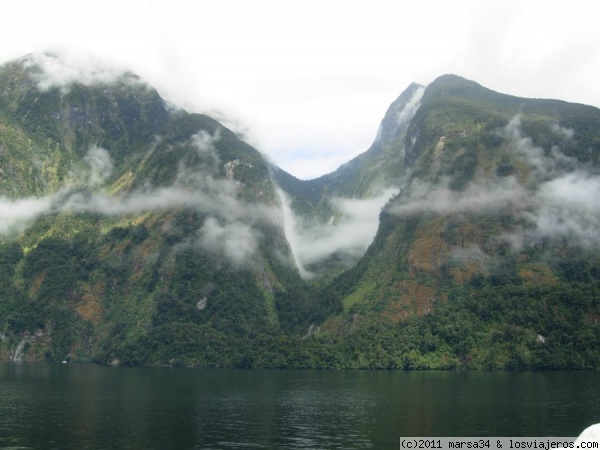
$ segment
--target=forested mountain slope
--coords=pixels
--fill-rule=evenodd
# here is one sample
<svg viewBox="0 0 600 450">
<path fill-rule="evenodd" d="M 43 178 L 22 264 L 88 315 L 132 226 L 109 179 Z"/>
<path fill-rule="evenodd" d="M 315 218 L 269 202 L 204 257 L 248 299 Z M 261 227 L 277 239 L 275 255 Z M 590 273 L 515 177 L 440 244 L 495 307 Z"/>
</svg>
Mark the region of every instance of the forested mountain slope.
<svg viewBox="0 0 600 450">
<path fill-rule="evenodd" d="M 286 303 L 276 298 L 291 289 L 301 300 L 307 296 L 286 242 L 277 195 L 263 156 L 209 116 L 188 113 L 166 104 L 154 90 L 129 73 L 111 79 L 64 83 L 51 77 L 43 66 L 55 58 L 45 54 L 40 62 L 29 57 L 4 65 L 0 70 L 0 250 L 0 309 L 1 353 L 3 358 L 24 359 L 119 361 L 125 352 L 132 358 L 142 345 L 153 349 L 144 362 L 171 360 L 180 346 L 188 364 L 234 365 L 243 357 L 233 352 L 223 353 L 229 342 L 293 327 L 298 318 L 285 312 Z"/>
<path fill-rule="evenodd" d="M 328 321 L 324 329 L 344 335 L 362 328 L 367 335 L 387 335 L 382 352 L 386 359 L 401 353 L 403 367 L 484 367 L 488 368 L 559 367 L 598 367 L 600 328 L 600 293 L 598 286 L 600 271 L 600 111 L 596 108 L 552 100 L 525 99 L 499 94 L 459 77 L 448 75 L 439 78 L 426 88 L 420 106 L 406 132 L 405 180 L 398 195 L 385 206 L 374 242 L 358 265 L 336 281 L 336 289 L 343 298 L 344 313 Z"/>
<path fill-rule="evenodd" d="M 99 72 L 67 78 L 53 70 L 54 55 L 34 55 L 0 66 L 0 359 L 201 366 L 387 368 L 598 368 L 600 364 L 600 262 L 598 257 L 600 218 L 600 110 L 554 100 L 523 99 L 494 92 L 454 75 L 444 75 L 426 87 L 411 85 L 388 109 L 372 147 L 333 173 L 315 180 L 301 181 L 266 162 L 262 155 L 217 121 L 205 115 L 189 113 L 169 104 L 135 75 Z"/>
</svg>

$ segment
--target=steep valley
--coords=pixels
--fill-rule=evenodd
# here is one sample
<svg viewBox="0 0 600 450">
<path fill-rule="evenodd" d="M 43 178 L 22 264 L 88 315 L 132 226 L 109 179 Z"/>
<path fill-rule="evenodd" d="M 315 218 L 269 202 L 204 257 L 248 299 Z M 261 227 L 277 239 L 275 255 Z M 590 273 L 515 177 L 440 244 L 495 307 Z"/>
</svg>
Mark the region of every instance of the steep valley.
<svg viewBox="0 0 600 450">
<path fill-rule="evenodd" d="M 216 120 L 171 106 L 134 74 L 59 84 L 44 71 L 44 57 L 31 55 L 0 66 L 0 360 L 93 362 L 102 364 L 237 367 L 389 369 L 597 369 L 600 363 L 600 109 L 556 100 L 526 99 L 498 93 L 455 75 L 443 75 L 425 87 L 413 83 L 389 106 L 372 147 L 334 172 L 314 180 L 299 180 L 267 161 L 262 154 Z"/>
</svg>

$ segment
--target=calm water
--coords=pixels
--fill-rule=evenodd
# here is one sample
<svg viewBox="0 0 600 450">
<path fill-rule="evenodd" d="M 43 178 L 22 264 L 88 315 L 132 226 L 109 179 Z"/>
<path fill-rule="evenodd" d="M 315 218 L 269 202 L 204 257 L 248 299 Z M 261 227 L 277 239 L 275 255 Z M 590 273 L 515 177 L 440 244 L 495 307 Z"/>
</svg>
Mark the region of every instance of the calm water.
<svg viewBox="0 0 600 450">
<path fill-rule="evenodd" d="M 0 364 L 0 449 L 185 449 L 398 449 L 398 436 L 575 436 L 590 424 L 600 422 L 600 372 L 500 373 L 478 372 L 404 372 L 215 370 L 154 368 L 113 368 L 88 365 Z"/>
</svg>

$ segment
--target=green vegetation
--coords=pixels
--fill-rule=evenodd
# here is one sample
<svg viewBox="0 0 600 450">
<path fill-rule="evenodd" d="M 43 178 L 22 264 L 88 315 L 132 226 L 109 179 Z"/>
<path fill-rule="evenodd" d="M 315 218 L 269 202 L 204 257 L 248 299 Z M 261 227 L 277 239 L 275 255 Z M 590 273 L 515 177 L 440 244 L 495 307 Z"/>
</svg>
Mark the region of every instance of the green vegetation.
<svg viewBox="0 0 600 450">
<path fill-rule="evenodd" d="M 0 67 L 0 199 L 8 203 L 27 196 L 48 198 L 48 209 L 13 224 L 0 234 L 0 359 L 11 359 L 21 343 L 23 360 L 70 360 L 106 364 L 235 367 L 390 369 L 600 369 L 600 260 L 594 247 L 587 251 L 569 235 L 537 235 L 533 218 L 540 207 L 525 200 L 555 172 L 597 174 L 600 149 L 600 112 L 594 108 L 555 101 L 521 99 L 493 92 L 469 81 L 447 74 L 426 88 L 420 108 L 409 123 L 398 124 L 398 114 L 420 87 L 413 85 L 392 104 L 383 120 L 379 136 L 370 149 L 330 175 L 304 182 L 266 163 L 258 152 L 209 116 L 169 110 L 157 93 L 128 74 L 110 83 L 38 90 L 30 68 L 17 61 Z M 332 197 L 367 198 L 386 186 L 404 187 L 381 212 L 378 234 L 364 256 L 354 266 L 333 257 L 309 268 L 325 272 L 318 280 L 303 280 L 295 267 L 278 215 L 275 182 L 290 198 L 296 214 L 323 222 L 339 213 Z M 543 174 L 524 154 L 526 149 L 553 162 Z M 110 166 L 94 185 L 90 173 L 109 155 Z M 519 114 L 519 136 L 511 138 L 506 125 Z M 99 161 L 90 162 L 89 149 L 104 148 Z M 483 200 L 507 199 L 488 208 Z M 520 190 L 506 195 L 518 183 Z"/>
</svg>

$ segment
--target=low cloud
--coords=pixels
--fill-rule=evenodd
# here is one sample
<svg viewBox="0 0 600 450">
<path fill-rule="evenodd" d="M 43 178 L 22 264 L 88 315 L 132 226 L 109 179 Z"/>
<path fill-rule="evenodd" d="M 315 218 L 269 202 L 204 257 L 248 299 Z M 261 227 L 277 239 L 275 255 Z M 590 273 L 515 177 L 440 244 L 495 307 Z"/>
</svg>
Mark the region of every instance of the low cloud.
<svg viewBox="0 0 600 450">
<path fill-rule="evenodd" d="M 539 205 L 537 209 L 530 213 L 525 216 L 536 225 L 536 234 L 546 237 L 557 237 L 566 238 L 584 247 L 600 244 L 600 204 L 598 200 L 600 196 L 600 177 L 591 175 L 581 170 L 544 183 L 540 188 L 537 194 L 536 199 Z"/>
<path fill-rule="evenodd" d="M 566 238 L 572 243 L 586 247 L 592 245 L 600 245 L 600 206 L 597 200 L 600 196 L 600 177 L 590 173 L 575 159 L 564 154 L 557 145 L 552 146 L 549 152 L 545 152 L 543 148 L 535 146 L 530 138 L 523 135 L 519 115 L 510 121 L 504 130 L 518 152 L 531 167 L 540 184 L 529 191 L 527 208 L 523 209 L 522 216 L 535 226 L 535 231 L 526 237 L 531 239 L 560 237 Z M 574 130 L 555 124 L 550 129 L 562 139 L 573 139 Z"/>
<path fill-rule="evenodd" d="M 261 235 L 254 226 L 261 223 L 272 223 L 280 218 L 276 208 L 263 204 L 247 203 L 236 198 L 237 187 L 233 181 L 203 177 L 199 177 L 194 180 L 195 184 L 186 186 L 180 185 L 155 189 L 147 189 L 116 196 L 88 192 L 80 192 L 69 195 L 60 206 L 61 211 L 80 213 L 92 213 L 115 217 L 131 214 L 139 214 L 150 211 L 172 210 L 182 208 L 197 212 L 207 217 L 196 236 L 187 241 L 185 245 L 196 246 L 225 256 L 238 268 L 248 262 L 257 249 Z"/>
<path fill-rule="evenodd" d="M 280 211 L 275 207 L 260 203 L 248 203 L 237 198 L 240 187 L 232 180 L 213 177 L 204 171 L 188 173 L 184 170 L 179 173 L 175 183 L 168 187 L 153 188 L 149 185 L 141 189 L 117 195 L 109 195 L 97 189 L 112 175 L 113 165 L 109 152 L 100 147 L 91 146 L 84 159 L 88 167 L 72 171 L 69 186 L 45 197 L 12 200 L 0 197 L 0 236 L 21 232 L 38 217 L 45 214 L 66 212 L 75 214 L 90 213 L 113 217 L 144 213 L 150 211 L 185 209 L 194 211 L 206 217 L 202 226 L 187 243 L 224 256 L 238 269 L 251 258 L 258 248 L 261 235 L 256 226 L 262 223 L 280 223 Z M 214 164 L 218 164 L 218 155 L 213 146 L 219 136 L 200 133 L 192 137 L 192 144 Z"/>
<path fill-rule="evenodd" d="M 139 214 L 147 211 L 183 208 L 192 209 L 205 214 L 218 216 L 231 221 L 240 220 L 246 220 L 253 223 L 273 217 L 273 208 L 260 204 L 252 204 L 241 201 L 235 197 L 236 187 L 234 183 L 227 180 L 215 180 L 211 178 L 204 179 L 203 187 L 207 190 L 200 190 L 196 187 L 176 186 L 136 191 L 122 195 L 112 196 L 100 193 L 80 192 L 69 195 L 61 206 L 61 210 L 70 212 L 83 213 L 95 213 L 110 216 L 117 216 L 129 214 Z"/>
<path fill-rule="evenodd" d="M 552 131 L 557 134 L 567 139 L 572 139 L 574 135 L 574 130 L 571 128 L 567 128 L 563 127 L 558 124 L 554 124 L 552 127 Z"/>
<path fill-rule="evenodd" d="M 215 145 L 220 139 L 220 131 L 218 128 L 214 135 L 211 134 L 204 130 L 201 131 L 191 137 L 191 143 L 196 148 L 198 155 L 204 163 L 204 164 L 209 170 L 213 170 L 217 169 L 221 162 Z"/>
<path fill-rule="evenodd" d="M 5 235 L 22 232 L 29 224 L 39 216 L 52 211 L 53 197 L 38 198 L 32 197 L 15 200 L 11 200 L 0 196 L 0 236 Z"/>
<path fill-rule="evenodd" d="M 400 216 L 406 216 L 414 213 L 431 212 L 442 214 L 447 214 L 459 212 L 478 212 L 485 213 L 497 210 L 512 205 L 525 205 L 527 193 L 514 177 L 505 177 L 500 179 L 488 180 L 471 183 L 466 190 L 460 192 L 449 189 L 447 180 L 435 186 L 420 180 L 414 180 L 411 185 L 404 189 L 398 199 L 389 210 L 390 213 Z"/>
<path fill-rule="evenodd" d="M 461 264 L 473 265 L 477 266 L 480 270 L 484 270 L 491 263 L 493 263 L 493 258 L 482 250 L 478 245 L 471 244 L 464 247 L 456 247 L 451 250 L 450 261 Z"/>
<path fill-rule="evenodd" d="M 533 140 L 523 134 L 519 115 L 511 120 L 501 133 L 507 140 L 508 147 L 531 168 L 531 176 L 522 184 L 514 176 L 502 177 L 477 178 L 463 191 L 459 192 L 448 189 L 448 183 L 445 179 L 436 185 L 417 179 L 404 188 L 389 208 L 389 212 L 401 217 L 416 213 L 430 212 L 440 214 L 463 213 L 486 214 L 508 208 L 523 225 L 495 238 L 501 241 L 508 242 L 514 250 L 519 250 L 528 242 L 537 241 L 541 238 L 566 238 L 573 244 L 585 247 L 600 246 L 600 189 L 600 176 L 590 173 L 576 159 L 566 156 L 556 144 L 547 151 L 533 144 Z M 555 125 L 553 129 L 560 139 L 573 137 L 572 131 Z"/>
<path fill-rule="evenodd" d="M 306 267 L 324 260 L 336 254 L 354 261 L 362 256 L 372 241 L 377 231 L 379 223 L 379 214 L 382 208 L 392 195 L 396 193 L 398 189 L 387 189 L 378 196 L 367 199 L 359 199 L 337 198 L 331 200 L 334 207 L 341 213 L 339 218 L 333 218 L 326 224 L 318 223 L 296 215 L 291 208 L 289 200 L 284 192 L 279 189 L 279 195 L 283 205 L 284 225 L 287 238 L 300 273 L 305 279 L 314 276 Z"/>
<path fill-rule="evenodd" d="M 198 242 L 201 247 L 209 251 L 224 255 L 228 259 L 237 267 L 242 267 L 249 261 L 258 248 L 259 237 L 256 230 L 247 224 L 240 222 L 221 224 L 218 220 L 213 217 L 208 217 L 198 232 L 199 237 Z"/>
<path fill-rule="evenodd" d="M 577 161 L 573 158 L 564 155 L 558 145 L 553 146 L 547 153 L 542 147 L 535 146 L 532 139 L 524 135 L 521 128 L 521 116 L 517 115 L 511 120 L 503 130 L 501 134 L 509 141 L 514 148 L 517 154 L 523 157 L 533 170 L 535 175 L 538 180 L 548 180 L 566 171 L 570 171 L 577 167 Z M 556 124 L 551 128 L 555 133 L 559 133 L 563 137 L 568 136 L 570 139 L 573 135 L 573 130 L 563 128 Z"/>
<path fill-rule="evenodd" d="M 113 162 L 107 150 L 96 146 L 91 146 L 83 160 L 88 164 L 87 171 L 72 173 L 73 183 L 80 189 L 76 192 L 61 192 L 60 210 L 78 213 L 93 213 L 111 216 L 142 213 L 148 211 L 181 208 L 193 209 L 204 214 L 216 216 L 231 222 L 242 220 L 254 223 L 264 220 L 271 220 L 275 215 L 273 208 L 263 204 L 251 204 L 237 199 L 239 187 L 233 180 L 212 177 L 220 162 L 217 151 L 214 145 L 220 137 L 219 133 L 212 134 L 202 131 L 191 137 L 190 144 L 194 146 L 203 159 L 210 161 L 210 169 L 201 164 L 192 171 L 187 167 L 180 167 L 173 186 L 154 188 L 148 183 L 143 188 L 117 195 L 110 195 L 93 190 L 109 178 L 113 170 Z"/>
<path fill-rule="evenodd" d="M 406 104 L 403 109 L 399 113 L 398 111 L 396 119 L 398 125 L 402 127 L 408 127 L 409 122 L 413 118 L 421 104 L 421 100 L 425 91 L 425 87 L 418 87 L 413 94 L 410 100 Z"/>
<path fill-rule="evenodd" d="M 90 186 L 94 187 L 98 186 L 108 179 L 112 173 L 114 167 L 112 159 L 108 151 L 107 150 L 97 146 L 91 146 L 83 160 L 88 164 L 90 171 L 88 181 Z"/>
<path fill-rule="evenodd" d="M 93 58 L 88 54 L 71 50 L 71 51 L 61 51 L 60 54 L 39 52 L 35 52 L 29 55 L 25 66 L 40 68 L 39 72 L 35 73 L 38 89 L 43 92 L 56 87 L 64 91 L 69 90 L 69 85 L 76 83 L 87 85 L 92 85 L 100 83 L 110 83 L 123 76 L 125 71 Z M 134 78 L 128 80 L 133 83 Z"/>
</svg>

